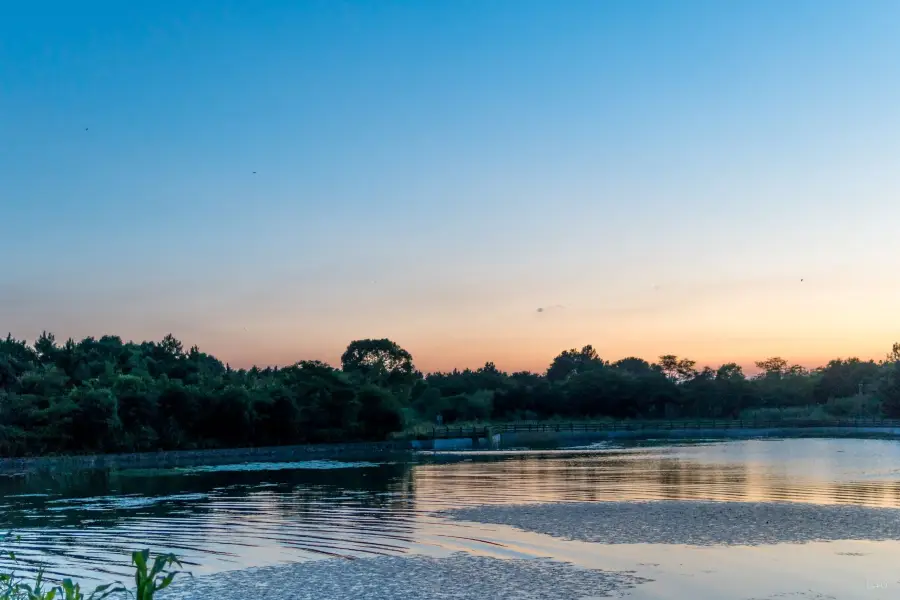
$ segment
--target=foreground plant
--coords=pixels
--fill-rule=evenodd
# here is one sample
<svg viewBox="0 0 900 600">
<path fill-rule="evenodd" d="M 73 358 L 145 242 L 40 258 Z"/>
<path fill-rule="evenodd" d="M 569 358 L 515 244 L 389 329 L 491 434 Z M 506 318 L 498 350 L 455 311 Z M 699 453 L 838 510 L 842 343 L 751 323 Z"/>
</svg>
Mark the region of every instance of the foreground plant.
<svg viewBox="0 0 900 600">
<path fill-rule="evenodd" d="M 135 576 L 136 592 L 136 600 L 152 600 L 155 593 L 169 587 L 176 576 L 186 572 L 179 570 L 171 570 L 172 566 L 183 567 L 174 554 L 158 555 L 153 561 L 152 567 L 148 568 L 150 557 L 149 549 L 133 552 L 132 563 L 136 568 Z"/>
<path fill-rule="evenodd" d="M 132 564 L 135 568 L 135 591 L 128 590 L 122 583 L 118 582 L 98 586 L 92 591 L 87 593 L 81 589 L 81 585 L 67 578 L 57 585 L 48 585 L 44 578 L 43 569 L 39 571 L 33 582 L 29 583 L 13 571 L 9 573 L 0 573 L 0 600 L 101 600 L 114 596 L 132 597 L 136 600 L 153 600 L 156 593 L 170 586 L 176 576 L 183 574 L 190 576 L 189 572 L 171 569 L 173 566 L 181 568 L 183 566 L 174 554 L 158 555 L 151 560 L 150 550 L 146 549 L 132 553 Z M 0 550 L 0 554 L 18 564 L 15 552 Z M 5 540 L 9 540 L 11 536 L 6 536 Z"/>
<path fill-rule="evenodd" d="M 80 585 L 75 583 L 70 579 L 65 579 L 61 584 L 51 587 L 46 587 L 42 571 L 37 575 L 33 584 L 26 583 L 13 574 L 4 574 L 0 576 L 5 586 L 0 594 L 0 600 L 69 600 L 101 600 L 114 594 L 127 593 L 126 589 L 119 584 L 107 584 L 99 586 L 87 596 L 82 591 Z"/>
<path fill-rule="evenodd" d="M 107 584 L 99 586 L 87 597 L 81 590 L 80 584 L 75 583 L 70 579 L 65 579 L 55 590 L 59 592 L 59 598 L 62 600 L 100 600 L 108 597 L 114 594 L 126 592 L 125 588 L 118 584 Z M 52 600 L 51 596 L 48 600 Z"/>
</svg>

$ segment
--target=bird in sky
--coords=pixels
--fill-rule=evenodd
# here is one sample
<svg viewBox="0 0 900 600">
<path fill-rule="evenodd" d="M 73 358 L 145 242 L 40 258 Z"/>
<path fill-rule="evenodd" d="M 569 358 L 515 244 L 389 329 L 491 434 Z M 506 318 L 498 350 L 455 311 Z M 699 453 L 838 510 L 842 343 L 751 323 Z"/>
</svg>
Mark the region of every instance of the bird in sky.
<svg viewBox="0 0 900 600">
<path fill-rule="evenodd" d="M 546 311 L 554 309 L 564 309 L 565 307 L 566 306 L 559 304 L 558 304 L 546 307 L 541 307 L 537 308 L 537 312 L 540 313 L 546 312 Z"/>
</svg>

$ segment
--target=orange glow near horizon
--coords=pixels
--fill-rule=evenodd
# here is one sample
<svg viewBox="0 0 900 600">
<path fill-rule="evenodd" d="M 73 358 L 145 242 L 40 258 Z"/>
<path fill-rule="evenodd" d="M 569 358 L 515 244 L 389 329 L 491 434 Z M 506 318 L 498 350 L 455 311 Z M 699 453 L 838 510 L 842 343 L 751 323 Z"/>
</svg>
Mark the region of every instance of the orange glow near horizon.
<svg viewBox="0 0 900 600">
<path fill-rule="evenodd" d="M 632 355 L 654 363 L 664 353 L 694 359 L 700 368 L 705 366 L 716 367 L 731 361 L 741 365 L 747 374 L 756 372 L 755 361 L 778 355 L 790 363 L 809 368 L 824 366 L 831 359 L 857 357 L 863 360 L 882 360 L 897 338 L 889 335 L 857 340 L 835 338 L 805 339 L 745 339 L 731 341 L 725 339 L 698 335 L 692 339 L 673 340 L 669 343 L 646 340 L 605 342 L 590 338 L 530 339 L 524 337 L 496 338 L 404 338 L 388 336 L 412 353 L 418 370 L 429 372 L 481 367 L 487 362 L 494 362 L 500 370 L 543 372 L 562 350 L 592 344 L 602 358 L 611 362 Z M 248 352 L 250 344 L 240 344 L 244 352 L 234 352 L 227 345 L 220 349 L 208 348 L 210 352 L 237 367 L 248 367 L 254 365 L 290 365 L 300 360 L 315 359 L 338 365 L 345 345 L 331 344 L 325 349 L 310 347 L 300 352 L 288 345 L 268 345 Z"/>
<path fill-rule="evenodd" d="M 804 281 L 785 276 L 707 283 L 693 275 L 652 287 L 620 280 L 598 283 L 579 276 L 539 285 L 524 273 L 495 282 L 458 280 L 437 286 L 407 278 L 387 283 L 376 291 L 330 286 L 311 287 L 306 293 L 283 288 L 268 296 L 206 295 L 191 291 L 178 298 L 179 304 L 147 303 L 139 315 L 134 308 L 89 313 L 76 324 L 57 324 L 35 315 L 30 326 L 13 334 L 33 341 L 45 327 L 60 339 L 116 334 L 127 340 L 158 340 L 168 333 L 236 367 L 287 365 L 314 358 L 336 365 L 347 344 L 356 339 L 388 337 L 412 353 L 417 368 L 425 372 L 481 367 L 490 360 L 503 370 L 543 372 L 560 351 L 591 344 L 605 361 L 634 356 L 653 362 L 665 353 L 694 359 L 700 367 L 736 362 L 753 374 L 755 361 L 777 355 L 808 368 L 822 366 L 834 358 L 882 359 L 900 337 L 900 325 L 894 316 L 900 301 L 900 283 L 856 276 L 846 271 Z M 554 307 L 538 313 L 537 307 Z"/>
<path fill-rule="evenodd" d="M 462 351 L 454 352 L 444 346 L 445 352 L 439 355 L 430 355 L 417 352 L 411 347 L 405 346 L 413 355 L 416 367 L 423 372 L 450 371 L 454 369 L 480 368 L 487 362 L 494 362 L 499 369 L 509 372 L 528 371 L 539 373 L 545 372 L 555 356 L 570 347 L 560 347 L 554 350 L 528 352 L 510 351 L 491 355 L 484 351 L 469 353 Z M 791 364 L 797 364 L 809 369 L 826 365 L 831 359 L 856 357 L 862 360 L 882 360 L 890 349 L 889 344 L 884 348 L 867 352 L 838 352 L 807 355 L 789 354 L 785 352 L 770 352 L 751 355 L 733 355 L 722 358 L 679 352 L 662 352 L 658 354 L 623 353 L 601 353 L 601 357 L 612 362 L 625 357 L 636 356 L 653 363 L 663 354 L 673 354 L 695 360 L 699 369 L 708 366 L 714 368 L 727 363 L 734 362 L 741 366 L 747 375 L 757 372 L 756 361 L 775 356 L 782 357 Z M 260 352 L 259 357 L 243 357 L 239 353 L 211 352 L 236 368 L 248 368 L 255 365 L 286 366 L 302 360 L 320 360 L 339 367 L 341 351 L 305 354 L 299 357 L 289 352 Z M 573 344 L 572 348 L 579 348 L 585 344 Z M 223 358 L 227 356 L 236 358 Z"/>
<path fill-rule="evenodd" d="M 353 339 L 389 337 L 411 352 L 419 369 L 426 372 L 479 367 L 489 360 L 505 371 L 529 370 L 542 373 L 560 351 L 591 344 L 606 361 L 634 355 L 652 362 L 665 353 L 691 358 L 699 365 L 716 367 L 729 361 L 742 365 L 747 373 L 755 372 L 754 362 L 774 355 L 809 368 L 820 366 L 835 358 L 882 359 L 900 337 L 900 326 L 891 320 L 900 299 L 900 286 L 889 284 L 852 287 L 845 276 L 806 284 L 782 279 L 713 289 L 665 289 L 657 293 L 622 293 L 573 287 L 569 295 L 586 299 L 581 303 L 539 313 L 534 308 L 540 305 L 535 294 L 503 295 L 496 299 L 486 292 L 481 303 L 463 302 L 454 311 L 452 303 L 405 303 L 401 297 L 372 300 L 362 311 L 336 302 L 333 313 L 321 319 L 299 319 L 281 315 L 261 315 L 244 331 L 221 332 L 214 336 L 205 335 L 200 347 L 238 367 L 254 364 L 287 365 L 302 359 L 320 359 L 336 365 L 345 346 Z"/>
</svg>

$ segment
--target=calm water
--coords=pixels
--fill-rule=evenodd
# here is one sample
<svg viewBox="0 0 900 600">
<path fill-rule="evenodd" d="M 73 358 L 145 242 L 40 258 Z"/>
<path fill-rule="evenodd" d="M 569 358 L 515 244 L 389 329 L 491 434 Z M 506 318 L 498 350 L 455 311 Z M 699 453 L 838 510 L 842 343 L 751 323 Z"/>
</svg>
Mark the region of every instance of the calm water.
<svg viewBox="0 0 900 600">
<path fill-rule="evenodd" d="M 685 499 L 843 503 L 900 508 L 900 442 L 877 440 L 836 440 L 800 439 L 663 445 L 651 443 L 625 446 L 598 445 L 563 450 L 425 453 L 361 462 L 315 461 L 151 470 L 97 470 L 0 476 L 3 528 L 22 536 L 15 546 L 21 562 L 32 567 L 42 563 L 49 573 L 106 579 L 130 573 L 126 553 L 141 547 L 178 553 L 196 575 L 231 569 L 331 557 L 349 558 L 416 553 L 444 556 L 458 550 L 501 557 L 553 557 L 585 566 L 635 569 L 664 583 L 639 588 L 632 597 L 674 598 L 693 597 L 690 585 L 717 590 L 715 597 L 749 598 L 744 590 L 760 586 L 758 576 L 748 580 L 748 569 L 766 572 L 782 586 L 819 582 L 849 598 L 852 589 L 867 598 L 896 597 L 900 590 L 900 545 L 890 542 L 848 542 L 745 548 L 683 548 L 675 564 L 670 546 L 618 545 L 614 548 L 566 541 L 498 526 L 450 522 L 434 513 L 443 509 L 483 504 L 618 500 Z"/>
</svg>

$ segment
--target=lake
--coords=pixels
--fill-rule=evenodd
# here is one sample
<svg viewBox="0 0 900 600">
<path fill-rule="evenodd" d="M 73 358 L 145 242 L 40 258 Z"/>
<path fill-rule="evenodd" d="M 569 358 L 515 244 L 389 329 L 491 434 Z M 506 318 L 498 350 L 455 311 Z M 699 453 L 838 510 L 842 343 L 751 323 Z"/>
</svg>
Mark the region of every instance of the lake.
<svg viewBox="0 0 900 600">
<path fill-rule="evenodd" d="M 429 560 L 425 573 L 462 559 L 483 560 L 485 585 L 492 565 L 557 569 L 561 561 L 581 570 L 558 574 L 571 580 L 570 597 L 590 597 L 597 590 L 578 591 L 580 572 L 597 568 L 622 574 L 622 585 L 605 591 L 638 599 L 889 598 L 900 591 L 900 442 L 870 439 L 781 439 L 775 440 L 601 443 L 573 448 L 468 452 L 424 452 L 284 463 L 250 463 L 158 469 L 84 469 L 4 474 L 0 479 L 2 527 L 22 537 L 13 544 L 23 570 L 43 566 L 52 577 L 69 575 L 106 581 L 129 576 L 128 552 L 141 547 L 177 553 L 198 579 L 224 572 L 272 574 L 247 568 L 303 564 L 302 569 L 360 569 L 371 563 L 354 559 Z M 477 584 L 480 574 L 469 572 L 463 578 Z"/>
</svg>

